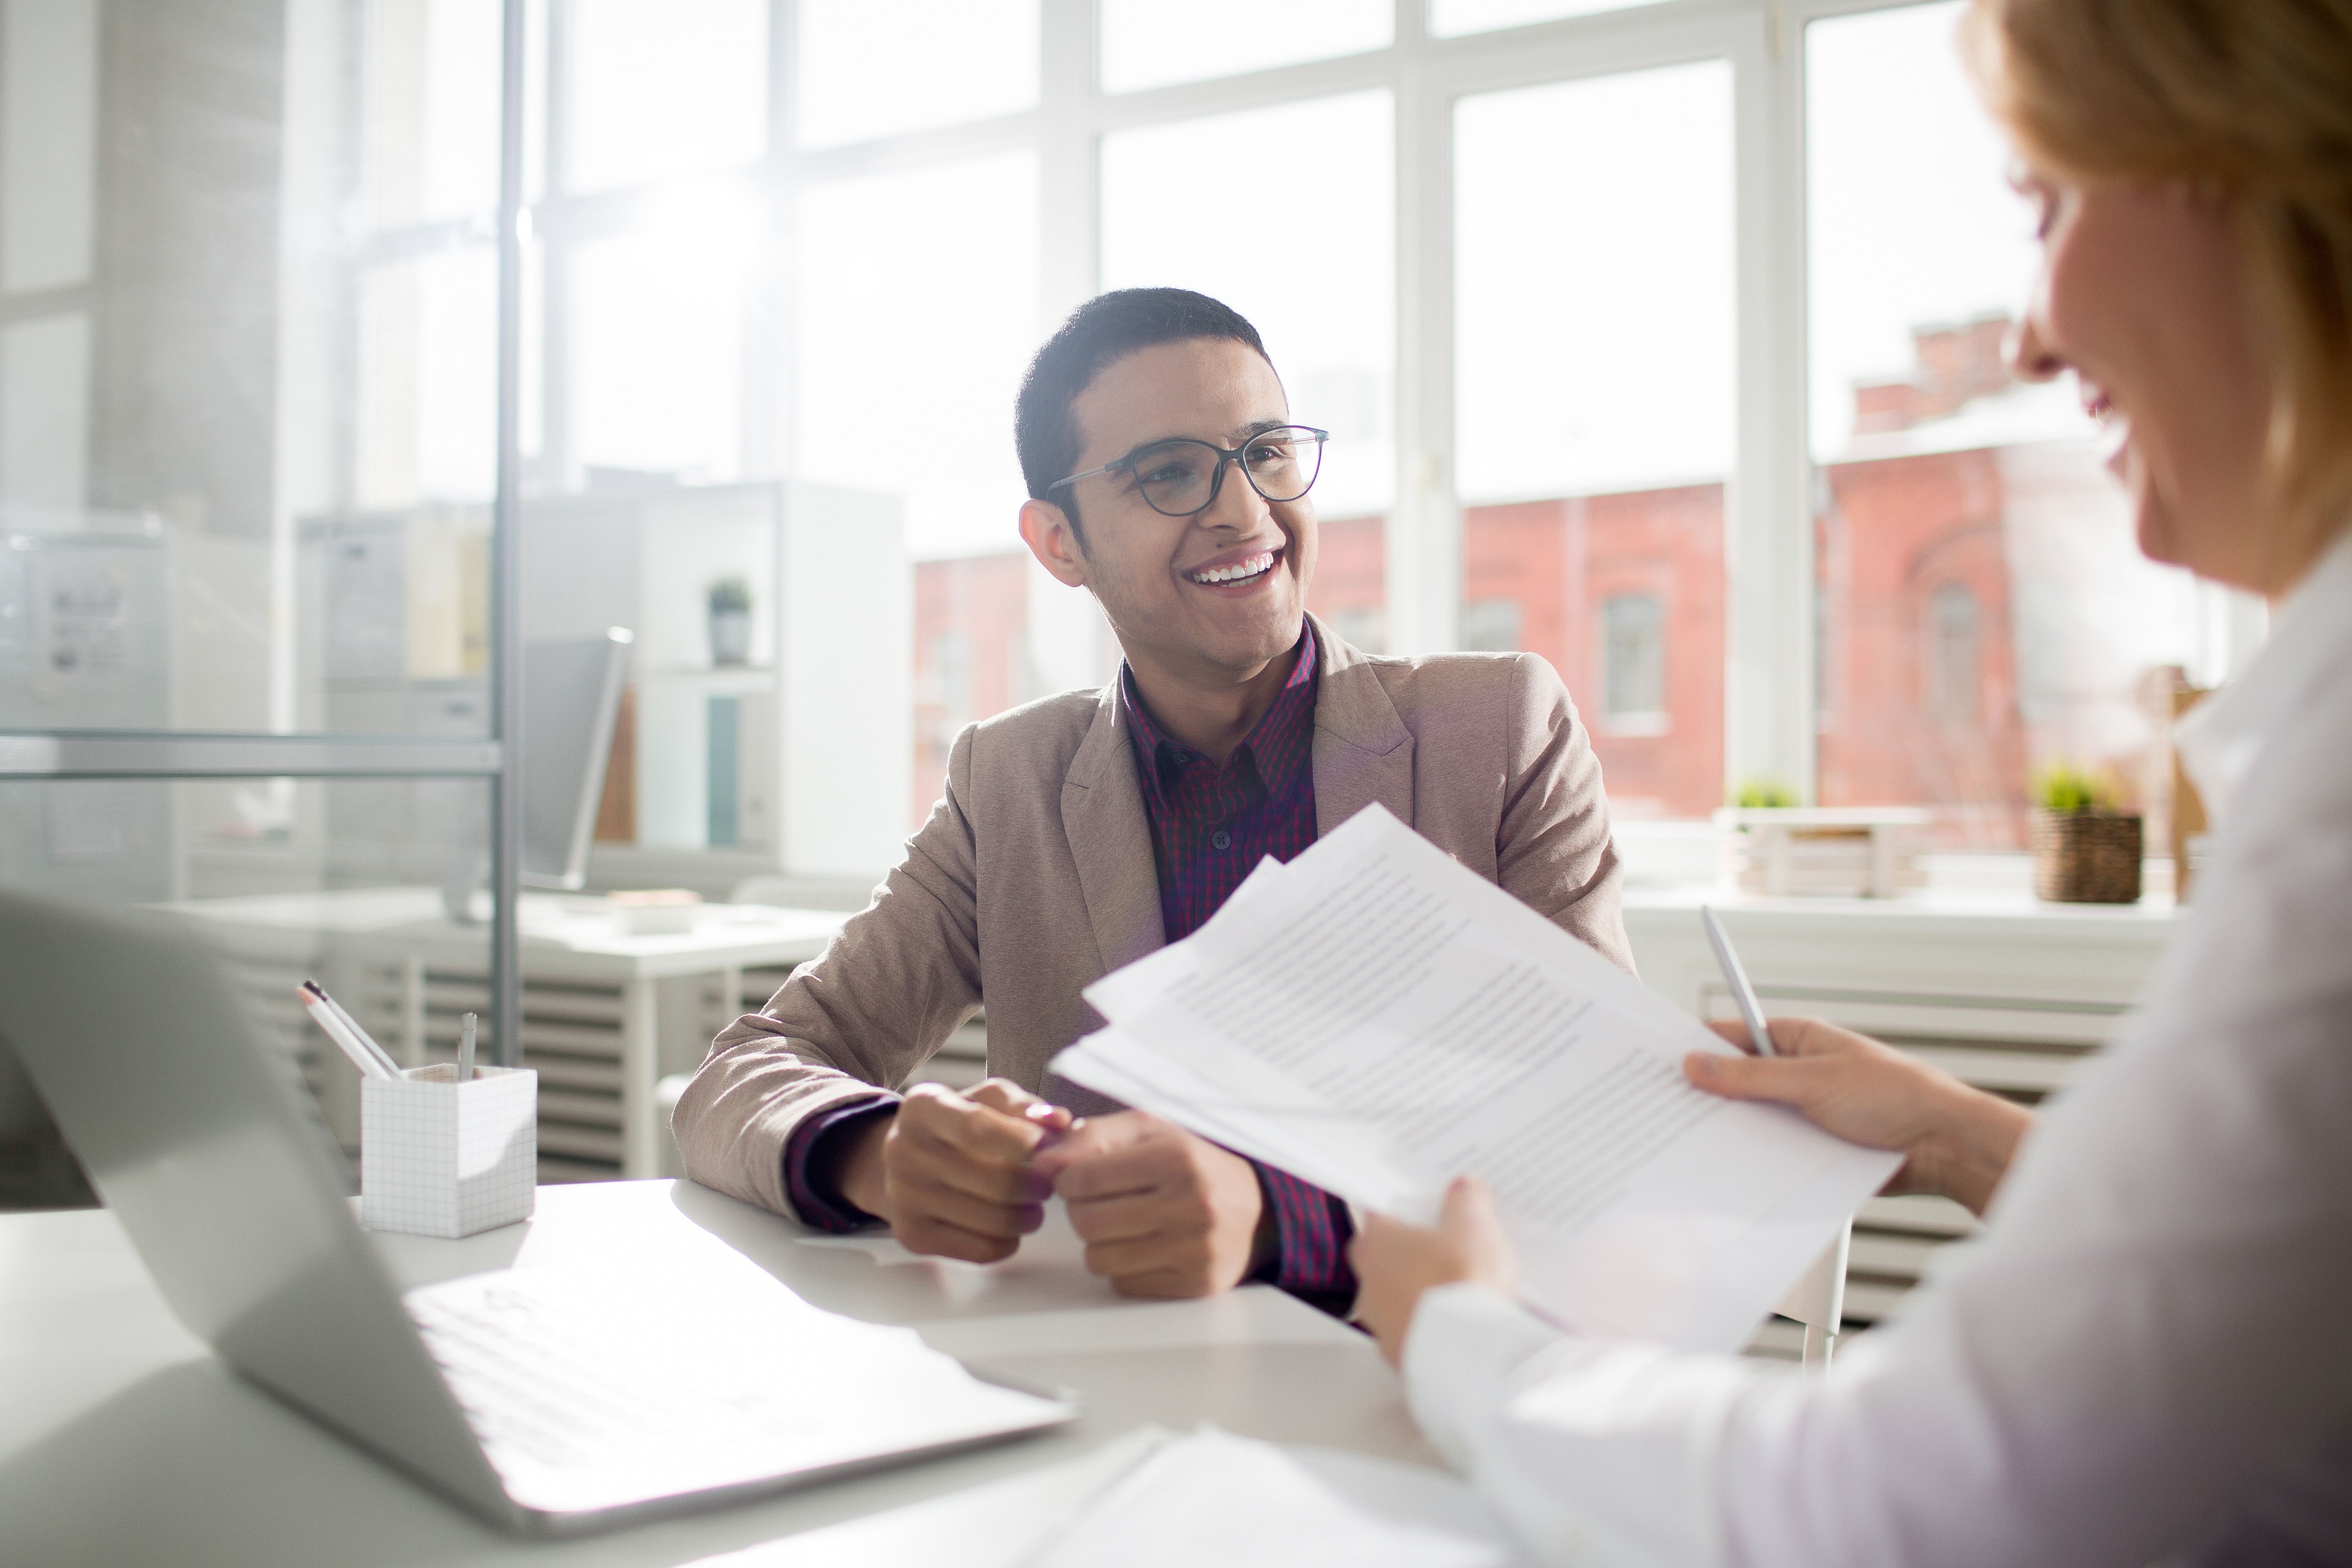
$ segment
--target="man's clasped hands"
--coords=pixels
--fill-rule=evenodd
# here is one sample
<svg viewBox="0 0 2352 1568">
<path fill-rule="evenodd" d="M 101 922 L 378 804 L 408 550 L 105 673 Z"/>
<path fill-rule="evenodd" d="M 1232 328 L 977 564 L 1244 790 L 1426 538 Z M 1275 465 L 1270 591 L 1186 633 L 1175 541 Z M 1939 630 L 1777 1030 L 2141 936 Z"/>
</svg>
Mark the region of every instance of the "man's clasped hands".
<svg viewBox="0 0 2352 1568">
<path fill-rule="evenodd" d="M 1082 1119 L 1003 1079 L 991 1079 L 962 1094 L 938 1085 L 913 1085 L 894 1112 L 858 1125 L 831 1172 L 838 1192 L 860 1208 L 888 1223 L 896 1238 L 911 1251 L 978 1262 L 1001 1261 L 1042 1224 L 1045 1197 L 1059 1194 L 1086 1248 L 1086 1267 L 1128 1296 L 1192 1298 L 1229 1289 L 1248 1276 L 1276 1243 L 1256 1171 L 1247 1161 L 1152 1114 L 1130 1110 Z"/>
</svg>

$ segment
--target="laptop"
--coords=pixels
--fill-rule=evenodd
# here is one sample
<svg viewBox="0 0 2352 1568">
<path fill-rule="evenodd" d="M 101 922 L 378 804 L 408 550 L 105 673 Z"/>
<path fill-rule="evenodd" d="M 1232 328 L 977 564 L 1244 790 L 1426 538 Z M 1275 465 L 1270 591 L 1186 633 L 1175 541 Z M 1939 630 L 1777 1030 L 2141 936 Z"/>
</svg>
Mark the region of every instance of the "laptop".
<svg viewBox="0 0 2352 1568">
<path fill-rule="evenodd" d="M 289 1055 L 267 1042 L 211 952 L 168 915 L 0 894 L 0 1040 L 18 1058 L 175 1314 L 237 1372 L 283 1401 L 506 1529 L 562 1535 L 704 1507 L 1056 1427 L 1077 1415 L 1071 1401 L 982 1379 L 897 1330 L 823 1313 L 756 1268 L 722 1291 L 698 1279 L 690 1303 L 662 1299 L 660 1279 L 626 1286 L 526 1268 L 449 1280 L 402 1295 L 354 1220 L 346 1194 L 348 1168 Z"/>
</svg>

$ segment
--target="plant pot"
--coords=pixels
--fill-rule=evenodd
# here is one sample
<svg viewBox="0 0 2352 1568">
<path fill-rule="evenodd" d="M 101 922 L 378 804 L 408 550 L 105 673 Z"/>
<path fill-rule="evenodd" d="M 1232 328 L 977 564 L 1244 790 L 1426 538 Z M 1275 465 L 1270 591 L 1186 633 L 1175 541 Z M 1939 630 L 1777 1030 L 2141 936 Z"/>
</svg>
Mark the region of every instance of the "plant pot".
<svg viewBox="0 0 2352 1568">
<path fill-rule="evenodd" d="M 2099 903 L 2133 903 L 2140 898 L 2144 823 L 2141 816 L 2097 812 L 2063 813 L 2037 809 L 2032 817 L 2032 837 L 2036 896 L 2043 900 Z"/>
<path fill-rule="evenodd" d="M 712 663 L 717 666 L 740 666 L 748 661 L 751 638 L 751 617 L 749 611 L 713 611 L 708 616 Z"/>
</svg>

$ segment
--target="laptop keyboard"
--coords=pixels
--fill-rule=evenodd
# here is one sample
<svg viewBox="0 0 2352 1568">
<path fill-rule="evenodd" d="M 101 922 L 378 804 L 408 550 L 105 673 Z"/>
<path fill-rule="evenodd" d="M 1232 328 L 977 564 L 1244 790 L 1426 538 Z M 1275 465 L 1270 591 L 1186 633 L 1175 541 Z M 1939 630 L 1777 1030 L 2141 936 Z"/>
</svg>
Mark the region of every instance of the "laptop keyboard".
<svg viewBox="0 0 2352 1568">
<path fill-rule="evenodd" d="M 655 1379 L 634 1370 L 650 1347 L 614 1333 L 611 1320 L 565 1300 L 563 1292 L 523 1275 L 495 1276 L 473 1290 L 417 1292 L 406 1302 L 427 1348 L 494 1461 L 509 1456 L 555 1468 L 602 1465 L 635 1450 L 659 1449 L 673 1462 L 684 1451 L 706 1447 L 737 1455 L 747 1441 L 764 1447 L 810 1435 L 815 1429 L 803 1401 L 749 1386 L 740 1368 L 690 1354 L 695 1340 L 690 1328 L 659 1357 L 664 1375 Z"/>
<path fill-rule="evenodd" d="M 818 1309 L 748 1265 L 737 1274 L 688 1279 L 657 1269 L 620 1276 L 535 1268 L 471 1276 L 407 1292 L 403 1301 L 510 1498 L 546 1512 L 590 1511 L 658 1498 L 822 1472 L 1019 1432 L 1070 1418 L 1068 1405 L 979 1380 L 907 1329 L 861 1322 Z"/>
</svg>

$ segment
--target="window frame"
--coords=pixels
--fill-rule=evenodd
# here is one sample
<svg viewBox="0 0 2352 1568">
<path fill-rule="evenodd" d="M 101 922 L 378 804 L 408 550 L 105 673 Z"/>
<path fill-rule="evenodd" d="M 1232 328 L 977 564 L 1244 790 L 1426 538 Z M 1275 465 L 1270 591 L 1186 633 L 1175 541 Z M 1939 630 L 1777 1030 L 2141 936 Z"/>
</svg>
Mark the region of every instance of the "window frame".
<svg viewBox="0 0 2352 1568">
<path fill-rule="evenodd" d="M 1393 0 L 1392 43 L 1352 55 L 1112 95 L 1101 89 L 1097 0 L 1039 0 L 1039 100 L 1031 110 L 861 142 L 806 149 L 798 146 L 791 89 L 798 59 L 798 0 L 769 0 L 768 151 L 758 162 L 691 180 L 740 184 L 763 205 L 773 261 L 746 303 L 765 318 L 744 340 L 741 470 L 785 475 L 795 469 L 798 197 L 812 185 L 1014 151 L 1034 152 L 1040 170 L 1037 336 L 1098 289 L 1101 139 L 1113 132 L 1372 89 L 1391 94 L 1395 142 L 1394 484 L 1384 524 L 1387 647 L 1396 653 L 1459 647 L 1465 511 L 1454 489 L 1454 117 L 1465 97 L 1715 59 L 1729 63 L 1734 93 L 1735 439 L 1726 489 L 1725 777 L 1786 780 L 1811 801 L 1816 765 L 1813 493 L 1808 410 L 1805 27 L 1819 19 L 1914 6 L 1933 0 L 1675 0 L 1453 37 L 1431 34 L 1428 0 Z M 519 233 L 540 247 L 544 282 L 535 300 L 540 451 L 526 460 L 502 431 L 501 472 L 528 472 L 536 488 L 572 489 L 579 479 L 568 401 L 572 267 L 579 246 L 634 229 L 656 211 L 664 184 L 580 193 L 565 190 L 568 0 L 507 0 L 510 46 L 541 51 L 505 71 L 512 99 L 533 84 L 528 126 L 520 101 L 507 103 L 507 133 L 544 162 L 528 174 L 520 227 L 486 235 L 478 221 L 456 220 L 372 233 L 352 248 L 353 266 L 446 243 L 491 242 Z M 501 333 L 511 337 L 520 285 L 507 280 Z M 523 14 L 544 5 L 543 21 L 525 27 Z M 523 148 L 504 150 L 520 171 Z"/>
</svg>

